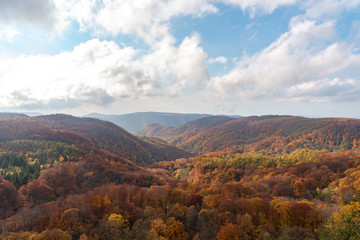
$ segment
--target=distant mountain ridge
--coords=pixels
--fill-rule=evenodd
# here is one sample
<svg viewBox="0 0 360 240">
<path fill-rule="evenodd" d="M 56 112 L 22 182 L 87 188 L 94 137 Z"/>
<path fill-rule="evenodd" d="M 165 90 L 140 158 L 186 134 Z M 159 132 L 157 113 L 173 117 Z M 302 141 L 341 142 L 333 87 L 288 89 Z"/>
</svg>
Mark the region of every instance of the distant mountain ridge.
<svg viewBox="0 0 360 240">
<path fill-rule="evenodd" d="M 155 123 L 149 124 L 142 128 L 137 134 L 143 136 L 160 138 L 174 145 L 179 144 L 194 136 L 200 132 L 205 130 L 225 123 L 236 119 L 225 116 L 209 116 L 202 118 L 189 122 L 177 127 L 163 126 Z"/>
<path fill-rule="evenodd" d="M 143 127 L 151 123 L 156 123 L 162 125 L 166 125 L 172 127 L 176 127 L 191 121 L 201 118 L 209 116 L 214 116 L 210 114 L 193 114 L 177 113 L 155 112 L 138 112 L 134 113 L 118 115 L 109 115 L 94 113 L 86 115 L 84 116 L 112 122 L 117 125 L 123 128 L 131 133 L 135 133 L 139 131 Z M 241 117 L 239 116 L 233 116 L 236 117 Z"/>
<path fill-rule="evenodd" d="M 150 164 L 155 161 L 163 161 L 169 159 L 174 159 L 191 156 L 190 153 L 170 145 L 158 145 L 144 141 L 134 136 L 112 123 L 96 119 L 75 117 L 69 115 L 59 114 L 55 114 L 29 118 L 0 119 L 0 141 L 9 141 L 21 139 L 32 140 L 39 140 L 60 141 L 69 144 L 74 144 L 82 148 L 90 149 L 95 148 L 103 149 L 120 157 L 126 158 L 137 164 Z"/>
<path fill-rule="evenodd" d="M 178 127 L 172 128 L 156 125 L 148 125 L 140 131 L 149 137 L 158 137 L 174 145 L 182 148 L 196 154 L 203 154 L 209 152 L 220 151 L 224 149 L 236 147 L 245 150 L 253 150 L 258 151 L 262 149 L 275 153 L 286 152 L 290 152 L 298 148 L 306 148 L 310 149 L 327 150 L 350 149 L 356 147 L 360 144 L 360 119 L 331 118 L 322 118 L 316 119 L 292 116 L 253 116 L 236 119 L 224 119 L 211 117 L 195 120 Z"/>
<path fill-rule="evenodd" d="M 18 113 L 4 112 L 0 112 L 0 119 L 8 119 L 23 118 L 30 117 L 27 115 L 22 113 Z"/>
<path fill-rule="evenodd" d="M 227 239 L 231 236 L 240 236 L 244 239 L 304 239 L 312 238 L 331 239 L 351 229 L 351 238 L 360 239 L 357 225 L 360 172 L 360 119 L 317 119 L 289 116 L 257 116 L 238 119 L 222 116 L 207 116 L 176 127 L 149 124 L 141 130 L 148 136 L 156 134 L 169 142 L 153 137 L 139 137 L 132 135 L 113 123 L 92 118 L 83 118 L 61 114 L 47 115 L 49 116 L 0 118 L 0 240 L 22 239 Z M 168 143 L 185 147 L 200 156 L 195 156 Z"/>
</svg>

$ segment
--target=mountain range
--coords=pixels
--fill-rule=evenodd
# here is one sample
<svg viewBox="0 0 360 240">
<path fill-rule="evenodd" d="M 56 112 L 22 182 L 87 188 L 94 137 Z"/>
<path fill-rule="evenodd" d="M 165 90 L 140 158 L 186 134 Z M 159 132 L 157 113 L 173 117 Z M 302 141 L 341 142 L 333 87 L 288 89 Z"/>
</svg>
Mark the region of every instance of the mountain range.
<svg viewBox="0 0 360 240">
<path fill-rule="evenodd" d="M 307 118 L 295 116 L 256 116 L 237 118 L 226 116 L 205 116 L 174 126 L 165 121 L 146 125 L 134 135 L 113 123 L 93 118 L 59 114 L 30 117 L 25 114 L 0 114 L 0 238 L 5 240 L 20 239 L 192 239 L 301 239 L 356 239 L 360 238 L 358 228 L 360 193 L 360 120 L 341 118 Z"/>
<path fill-rule="evenodd" d="M 40 140 L 59 141 L 80 146 L 100 148 L 117 155 L 128 159 L 136 163 L 141 164 L 150 163 L 154 161 L 161 161 L 165 160 L 191 156 L 191 153 L 185 151 L 165 143 L 159 144 L 153 144 L 148 141 L 145 141 L 132 135 L 120 127 L 112 123 L 91 118 L 86 118 L 74 117 L 69 115 L 59 114 L 34 117 L 25 117 L 23 116 L 12 119 L 0 119 L 0 141 L 9 141 L 21 139 L 34 140 Z"/>
<path fill-rule="evenodd" d="M 192 121 L 177 127 L 162 126 L 158 124 L 150 124 L 142 128 L 138 133 L 147 136 L 160 138 L 174 145 L 196 154 L 203 154 L 209 152 L 219 151 L 226 148 L 235 147 L 245 150 L 260 150 L 271 151 L 279 153 L 292 151 L 298 148 L 302 148 L 331 150 L 348 149 L 358 146 L 357 142 L 360 132 L 360 120 L 356 119 L 330 118 L 316 118 L 318 119 L 290 116 L 257 116 L 234 119 L 226 117 L 216 116 L 212 116 Z"/>
<path fill-rule="evenodd" d="M 134 133 L 141 129 L 144 126 L 151 123 L 157 123 L 163 125 L 167 125 L 175 127 L 183 124 L 190 121 L 210 115 L 208 114 L 190 114 L 174 113 L 152 112 L 137 112 L 133 113 L 118 115 L 109 115 L 94 113 L 86 115 L 86 117 L 96 118 L 98 119 L 112 122 L 117 125 L 120 126 L 129 132 Z"/>
</svg>

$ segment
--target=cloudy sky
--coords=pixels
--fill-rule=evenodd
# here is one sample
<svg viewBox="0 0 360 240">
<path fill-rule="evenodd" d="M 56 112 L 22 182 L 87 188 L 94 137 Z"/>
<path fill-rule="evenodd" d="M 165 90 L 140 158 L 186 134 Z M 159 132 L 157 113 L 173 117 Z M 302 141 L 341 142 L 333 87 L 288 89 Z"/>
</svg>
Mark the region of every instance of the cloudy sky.
<svg viewBox="0 0 360 240">
<path fill-rule="evenodd" d="M 336 116 L 360 118 L 360 0 L 30 0 L 0 0 L 0 110 L 50 113 L 61 112 L 79 115 L 94 112 L 109 114 L 118 114 L 142 111 L 191 112 L 246 115 L 287 114 L 315 117 Z"/>
</svg>

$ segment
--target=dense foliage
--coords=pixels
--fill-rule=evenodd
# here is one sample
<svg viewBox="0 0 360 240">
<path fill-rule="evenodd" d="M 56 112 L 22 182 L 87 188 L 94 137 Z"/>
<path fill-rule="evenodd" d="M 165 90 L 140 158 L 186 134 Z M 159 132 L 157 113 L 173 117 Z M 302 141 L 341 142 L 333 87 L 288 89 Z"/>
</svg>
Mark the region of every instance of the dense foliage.
<svg viewBox="0 0 360 240">
<path fill-rule="evenodd" d="M 25 140 L 19 140 L 15 141 L 12 141 L 0 143 L 0 172 L 4 179 L 10 181 L 17 187 L 21 186 L 28 183 L 31 180 L 38 178 L 40 173 L 40 170 L 53 167 L 57 162 L 68 161 L 76 161 L 85 154 L 85 151 L 74 146 L 75 145 L 70 145 L 60 142 Z"/>
<path fill-rule="evenodd" d="M 154 161 L 174 160 L 178 158 L 191 156 L 192 154 L 183 150 L 170 145 L 160 147 L 156 145 L 146 142 L 132 135 L 121 128 L 109 122 L 88 118 L 81 118 L 68 115 L 58 114 L 53 115 L 30 118 L 0 119 L 0 142 L 19 140 L 40 140 L 64 142 L 70 145 L 74 145 L 82 149 L 87 149 L 90 147 L 94 147 L 108 151 L 142 165 L 150 164 Z"/>
<path fill-rule="evenodd" d="M 321 132 L 324 126 L 315 131 L 294 129 L 291 117 L 286 132 L 294 140 L 286 143 L 286 151 L 276 141 L 281 135 L 275 136 L 268 146 L 263 142 L 264 136 L 251 136 L 259 140 L 243 146 L 232 146 L 217 152 L 210 152 L 200 156 L 180 158 L 172 161 L 152 161 L 152 167 L 141 167 L 106 147 L 112 140 L 116 140 L 115 135 L 101 133 L 109 130 L 99 128 L 98 120 L 86 120 L 83 126 L 75 120 L 62 116 L 44 117 L 35 125 L 37 136 L 47 136 L 48 140 L 34 140 L 34 129 L 25 128 L 28 134 L 17 132 L 11 134 L 3 130 L 3 136 L 23 136 L 22 140 L 2 141 L 0 145 L 0 162 L 3 173 L 0 179 L 0 239 L 187 239 L 280 239 L 359 239 L 360 221 L 360 163 L 359 134 L 354 130 L 354 121 L 338 120 L 346 126 L 332 133 L 333 125 L 329 128 L 327 134 Z M 40 173 L 24 182 L 8 181 L 5 176 L 24 172 L 27 166 L 39 166 Z M 140 142 L 166 150 L 169 144 L 153 138 L 143 138 Z M 128 153 L 137 154 L 138 146 L 124 143 Z M 286 121 L 272 118 L 264 118 L 265 123 L 280 121 L 283 127 Z M 332 142 L 332 148 L 319 148 L 317 144 L 324 146 Z M 44 130 L 52 123 L 53 127 L 48 133 Z M 55 136 L 63 141 L 48 141 Z M 268 127 L 257 126 L 265 131 Z M 105 143 L 100 150 L 101 140 Z M 14 124 L 7 120 L 8 125 Z"/>
<path fill-rule="evenodd" d="M 360 133 L 360 120 L 354 119 L 313 119 L 300 117 L 286 116 L 264 116 L 260 117 L 246 117 L 234 120 L 226 117 L 211 117 L 196 120 L 175 128 L 153 131 L 150 125 L 142 131 L 147 130 L 147 136 L 152 137 L 157 137 L 162 139 L 196 154 L 201 154 L 223 150 L 224 148 L 237 146 L 243 150 L 248 151 L 257 151 L 275 154 L 289 153 L 299 148 L 334 151 L 341 150 L 348 150 L 360 145 L 358 137 Z M 158 125 L 155 129 L 161 129 Z"/>
</svg>

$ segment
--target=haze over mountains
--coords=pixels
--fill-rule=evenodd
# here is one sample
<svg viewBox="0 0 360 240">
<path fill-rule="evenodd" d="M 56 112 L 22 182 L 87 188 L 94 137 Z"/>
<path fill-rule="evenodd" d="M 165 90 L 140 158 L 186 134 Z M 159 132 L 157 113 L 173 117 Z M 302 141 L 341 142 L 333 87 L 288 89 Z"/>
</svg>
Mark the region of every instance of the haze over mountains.
<svg viewBox="0 0 360 240">
<path fill-rule="evenodd" d="M 165 125 L 173 127 L 176 127 L 183 124 L 193 120 L 208 116 L 211 116 L 211 114 L 193 114 L 175 113 L 153 112 L 137 112 L 133 113 L 118 115 L 107 115 L 94 113 L 86 115 L 87 117 L 91 117 L 112 122 L 119 126 L 120 126 L 131 133 L 135 133 L 143 127 L 148 124 L 152 123 L 156 123 L 161 125 Z M 236 117 L 241 117 L 239 116 L 233 116 Z"/>
<path fill-rule="evenodd" d="M 82 116 L 84 117 L 95 118 L 97 119 L 111 122 L 123 128 L 127 131 L 131 133 L 136 133 L 143 127 L 151 123 L 155 123 L 172 127 L 176 127 L 193 120 L 209 116 L 215 116 L 211 114 L 189 113 L 178 113 L 156 112 L 134 112 L 136 113 L 120 114 L 117 115 L 113 114 L 108 115 L 106 114 L 93 113 Z M 0 118 L 25 117 L 35 117 L 42 116 L 42 114 L 37 112 L 25 112 L 21 113 L 0 113 Z M 229 117 L 239 118 L 242 116 L 236 115 L 229 115 Z"/>
<path fill-rule="evenodd" d="M 59 114 L 30 117 L 24 114 L 10 113 L 0 113 L 1 124 L 0 129 L 0 140 L 5 141 L 20 139 L 31 139 L 54 140 L 59 139 L 71 144 L 78 143 L 85 143 L 108 151 L 131 160 L 137 163 L 142 163 L 154 161 L 173 160 L 191 154 L 202 154 L 232 148 L 251 150 L 271 149 L 276 152 L 283 153 L 302 148 L 332 151 L 350 149 L 357 146 L 357 136 L 359 135 L 360 119 L 332 118 L 308 118 L 292 116 L 279 116 L 273 115 L 236 118 L 225 116 L 210 116 L 202 114 L 191 114 L 157 113 L 150 112 L 146 113 L 137 113 L 122 115 L 96 115 L 110 118 L 114 121 L 119 118 L 126 126 L 134 128 L 150 121 L 158 121 L 166 124 L 154 122 L 147 125 L 135 133 L 145 137 L 139 138 L 129 133 L 121 127 L 109 122 L 87 117 L 74 117 L 70 115 Z M 173 151 L 174 156 L 166 155 Z M 143 120 L 140 116 L 147 116 Z M 132 121 L 136 123 L 131 126 Z"/>
</svg>

